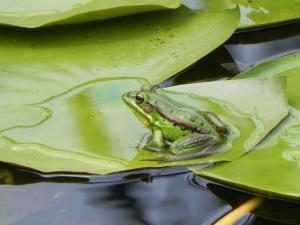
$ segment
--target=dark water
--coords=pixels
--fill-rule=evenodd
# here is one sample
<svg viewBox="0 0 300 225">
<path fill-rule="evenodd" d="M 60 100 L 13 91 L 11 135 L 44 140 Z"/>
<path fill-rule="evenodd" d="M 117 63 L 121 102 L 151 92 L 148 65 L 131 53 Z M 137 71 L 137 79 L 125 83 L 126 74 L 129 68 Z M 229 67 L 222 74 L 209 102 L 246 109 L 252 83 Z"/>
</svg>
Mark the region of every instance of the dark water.
<svg viewBox="0 0 300 225">
<path fill-rule="evenodd" d="M 189 225 L 212 224 L 224 215 L 247 200 L 254 196 L 201 178 L 182 168 L 174 168 L 159 170 L 151 170 L 105 176 L 45 175 L 22 170 L 3 164 L 0 168 L 0 193 L 0 225 L 112 225 Z M 197 63 L 162 84 L 164 86 L 207 80 L 225 79 L 249 68 L 255 64 L 300 50 L 300 22 L 287 25 L 259 31 L 237 33 L 230 40 Z M 253 224 L 257 225 L 274 224 L 300 224 L 300 203 L 276 199 L 268 199 L 251 214 L 244 217 L 236 224 Z"/>
<path fill-rule="evenodd" d="M 174 85 L 179 84 L 200 81 L 207 81 L 219 79 L 226 79 L 250 68 L 256 64 L 273 59 L 274 58 L 290 54 L 300 50 L 300 21 L 285 25 L 273 27 L 263 30 L 245 32 L 245 31 L 237 33 L 233 36 L 223 45 L 218 48 L 196 63 L 185 70 L 177 74 L 162 84 L 162 86 Z"/>
<path fill-rule="evenodd" d="M 167 225 L 181 225 L 212 224 L 231 210 L 253 197 L 253 194 L 243 192 L 209 181 L 181 168 L 173 168 L 158 170 L 139 171 L 135 173 L 108 175 L 110 176 L 85 176 L 81 177 L 74 175 L 67 176 L 59 175 L 45 175 L 48 179 L 38 174 L 11 168 L 3 164 L 1 171 L 2 183 L 14 180 L 16 185 L 0 185 L 0 192 L 1 199 L 0 224 L 27 225 L 113 225 L 117 224 L 134 225 Z M 252 214 L 247 215 L 237 223 L 240 224 L 299 224 L 300 218 L 299 212 L 300 203 L 273 199 L 268 199 Z"/>
</svg>

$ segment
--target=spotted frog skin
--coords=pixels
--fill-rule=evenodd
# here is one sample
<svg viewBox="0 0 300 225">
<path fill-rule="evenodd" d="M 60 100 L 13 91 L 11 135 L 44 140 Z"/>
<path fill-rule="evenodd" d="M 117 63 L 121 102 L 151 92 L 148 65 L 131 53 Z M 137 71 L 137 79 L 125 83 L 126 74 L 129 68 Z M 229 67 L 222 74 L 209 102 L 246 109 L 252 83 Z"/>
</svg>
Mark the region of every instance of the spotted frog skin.
<svg viewBox="0 0 300 225">
<path fill-rule="evenodd" d="M 126 93 L 122 96 L 124 101 L 142 123 L 152 130 L 152 134 L 148 139 L 144 148 L 150 150 L 158 152 L 169 150 L 172 155 L 166 158 L 158 158 L 159 161 L 175 161 L 192 159 L 201 157 L 203 155 L 201 152 L 208 148 L 222 144 L 226 135 L 228 134 L 228 130 L 222 122 L 213 112 L 201 111 L 185 104 L 176 101 L 170 98 L 166 94 L 158 93 L 152 89 L 143 87 L 140 91 L 134 91 Z"/>
</svg>

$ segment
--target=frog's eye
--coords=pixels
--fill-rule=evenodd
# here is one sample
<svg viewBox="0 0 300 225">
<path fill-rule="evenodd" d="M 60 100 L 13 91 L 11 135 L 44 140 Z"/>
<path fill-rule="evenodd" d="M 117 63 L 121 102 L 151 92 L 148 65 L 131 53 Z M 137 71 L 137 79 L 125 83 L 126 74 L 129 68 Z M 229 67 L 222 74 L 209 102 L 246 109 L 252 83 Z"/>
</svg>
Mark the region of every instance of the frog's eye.
<svg viewBox="0 0 300 225">
<path fill-rule="evenodd" d="M 142 93 L 138 93 L 137 95 L 136 93 L 135 99 L 138 104 L 140 104 L 144 103 L 144 95 Z"/>
</svg>

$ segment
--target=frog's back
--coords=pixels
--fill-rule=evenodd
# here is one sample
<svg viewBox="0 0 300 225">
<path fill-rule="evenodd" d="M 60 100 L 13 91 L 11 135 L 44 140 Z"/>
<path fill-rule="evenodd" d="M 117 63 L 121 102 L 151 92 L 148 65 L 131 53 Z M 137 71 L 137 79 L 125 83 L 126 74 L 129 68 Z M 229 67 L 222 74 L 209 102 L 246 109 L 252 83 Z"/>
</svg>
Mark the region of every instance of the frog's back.
<svg viewBox="0 0 300 225">
<path fill-rule="evenodd" d="M 183 103 L 178 102 L 174 100 L 163 94 L 149 94 L 150 102 L 157 110 L 160 114 L 170 121 L 180 126 L 185 129 L 189 129 L 199 133 L 212 134 L 216 134 L 213 126 L 206 118 L 203 112 Z"/>
</svg>

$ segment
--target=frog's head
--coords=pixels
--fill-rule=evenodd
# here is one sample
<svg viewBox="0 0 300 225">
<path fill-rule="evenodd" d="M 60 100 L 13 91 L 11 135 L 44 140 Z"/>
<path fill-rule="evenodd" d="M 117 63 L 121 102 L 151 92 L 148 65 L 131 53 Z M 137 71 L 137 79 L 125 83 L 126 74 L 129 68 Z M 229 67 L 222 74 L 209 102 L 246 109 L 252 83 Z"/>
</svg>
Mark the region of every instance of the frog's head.
<svg viewBox="0 0 300 225">
<path fill-rule="evenodd" d="M 122 97 L 124 101 L 128 106 L 134 113 L 141 122 L 147 126 L 151 126 L 153 123 L 153 117 L 152 113 L 156 110 L 155 109 L 149 102 L 149 101 L 151 97 L 151 92 L 153 95 L 153 90 L 144 90 L 142 87 L 141 91 L 134 91 L 125 93 Z"/>
</svg>

